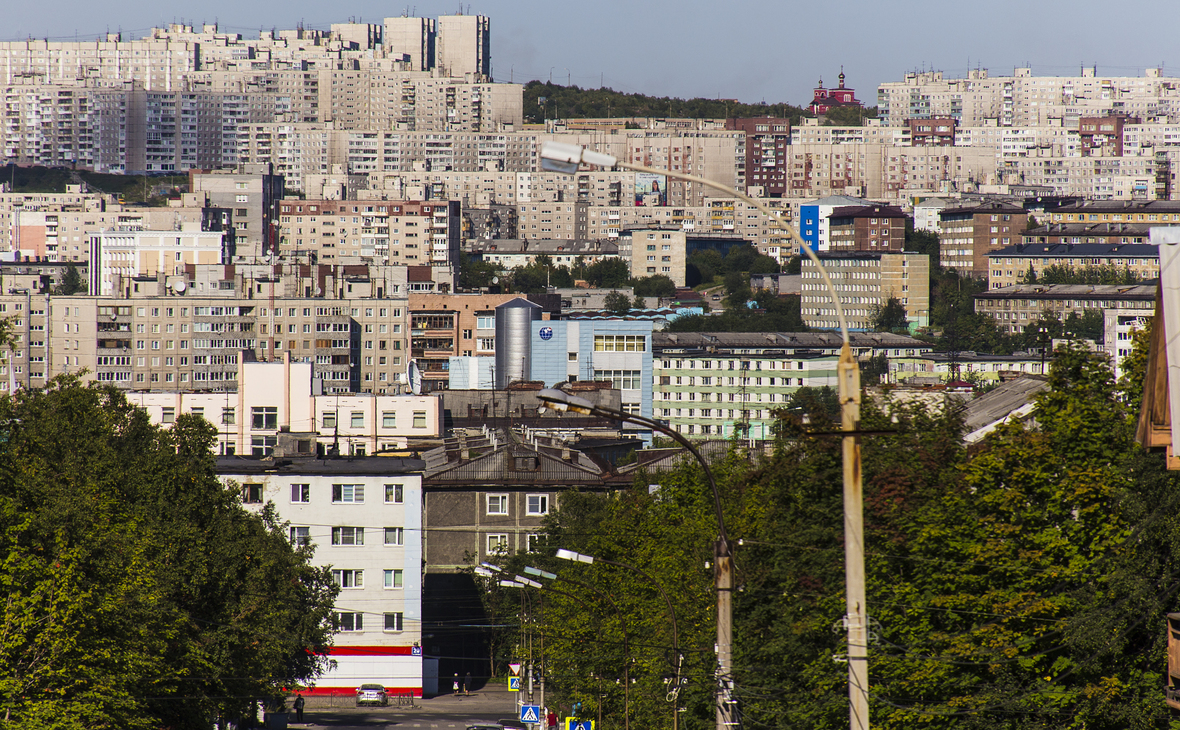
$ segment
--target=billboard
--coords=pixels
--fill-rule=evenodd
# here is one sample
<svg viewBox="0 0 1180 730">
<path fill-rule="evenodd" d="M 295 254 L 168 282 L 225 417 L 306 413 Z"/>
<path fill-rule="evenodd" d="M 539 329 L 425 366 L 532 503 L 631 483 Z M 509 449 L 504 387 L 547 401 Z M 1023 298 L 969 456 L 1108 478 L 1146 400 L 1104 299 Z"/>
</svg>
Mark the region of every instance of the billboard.
<svg viewBox="0 0 1180 730">
<path fill-rule="evenodd" d="M 635 176 L 635 205 L 640 206 L 662 206 L 667 205 L 667 177 L 663 175 L 653 173 L 637 172 Z"/>
</svg>

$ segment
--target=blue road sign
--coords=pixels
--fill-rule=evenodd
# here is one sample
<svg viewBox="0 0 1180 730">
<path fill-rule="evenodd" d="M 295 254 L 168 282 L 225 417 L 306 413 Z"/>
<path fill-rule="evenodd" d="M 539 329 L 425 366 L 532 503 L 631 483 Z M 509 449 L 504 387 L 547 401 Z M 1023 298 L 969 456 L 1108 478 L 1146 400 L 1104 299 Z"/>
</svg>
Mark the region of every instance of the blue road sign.
<svg viewBox="0 0 1180 730">
<path fill-rule="evenodd" d="M 509 677 L 509 691 L 521 691 L 521 679 L 518 675 L 517 677 Z"/>
<path fill-rule="evenodd" d="M 570 717 L 566 719 L 566 730 L 594 730 L 594 720 L 580 719 Z"/>
<path fill-rule="evenodd" d="M 520 709 L 520 721 L 526 723 L 536 724 L 541 722 L 541 709 L 539 705 L 522 705 Z"/>
</svg>

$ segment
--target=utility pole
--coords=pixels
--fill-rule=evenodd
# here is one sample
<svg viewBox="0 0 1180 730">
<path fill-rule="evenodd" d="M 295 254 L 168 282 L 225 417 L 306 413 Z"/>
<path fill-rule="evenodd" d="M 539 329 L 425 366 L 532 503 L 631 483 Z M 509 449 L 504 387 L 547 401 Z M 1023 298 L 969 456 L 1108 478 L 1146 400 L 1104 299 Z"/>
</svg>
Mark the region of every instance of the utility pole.
<svg viewBox="0 0 1180 730">
<path fill-rule="evenodd" d="M 842 438 L 846 576 L 846 619 L 848 633 L 847 650 L 851 730 L 869 730 L 867 632 L 867 617 L 865 593 L 862 474 L 859 429 L 861 395 L 859 368 L 847 342 L 843 345 L 838 366 L 839 394 L 843 431 L 849 434 Z"/>
</svg>

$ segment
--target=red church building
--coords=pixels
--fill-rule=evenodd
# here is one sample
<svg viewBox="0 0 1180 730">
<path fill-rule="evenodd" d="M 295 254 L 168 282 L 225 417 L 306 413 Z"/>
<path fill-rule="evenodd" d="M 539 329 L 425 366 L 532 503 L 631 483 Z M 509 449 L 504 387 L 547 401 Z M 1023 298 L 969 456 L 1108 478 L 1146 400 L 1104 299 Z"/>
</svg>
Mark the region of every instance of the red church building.
<svg viewBox="0 0 1180 730">
<path fill-rule="evenodd" d="M 833 89 L 825 89 L 821 78 L 817 87 L 813 91 L 813 100 L 810 106 L 811 111 L 816 115 L 823 115 L 832 108 L 852 106 L 859 108 L 863 107 L 862 102 L 856 99 L 854 90 L 845 86 L 845 75 L 842 68 L 838 78 L 838 87 Z"/>
</svg>

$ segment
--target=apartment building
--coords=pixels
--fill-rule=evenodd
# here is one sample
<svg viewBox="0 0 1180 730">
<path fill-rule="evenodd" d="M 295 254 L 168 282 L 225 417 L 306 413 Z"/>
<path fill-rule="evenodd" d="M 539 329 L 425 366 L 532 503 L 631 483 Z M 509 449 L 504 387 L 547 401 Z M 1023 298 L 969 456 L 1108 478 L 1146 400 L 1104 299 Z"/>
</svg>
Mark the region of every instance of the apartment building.
<svg viewBox="0 0 1180 730">
<path fill-rule="evenodd" d="M 297 458 L 280 461 L 223 457 L 215 464 L 219 477 L 226 485 L 240 490 L 247 509 L 259 510 L 272 504 L 278 519 L 287 524 L 292 544 L 315 546 L 311 564 L 329 568 L 340 590 L 335 605 L 333 646 L 328 654 L 333 665 L 303 694 L 313 696 L 339 696 L 351 702 L 362 683 L 382 684 L 390 694 L 420 697 L 423 693 L 422 610 L 423 519 L 422 461 L 385 457 L 324 460 Z"/>
<path fill-rule="evenodd" d="M 235 254 L 256 257 L 278 252 L 275 230 L 279 220 L 279 204 L 284 196 L 284 178 L 275 172 L 270 164 L 240 164 L 234 167 L 211 170 L 189 170 L 189 190 L 198 196 L 203 206 L 232 211 Z"/>
<path fill-rule="evenodd" d="M 872 330 L 874 316 L 892 298 L 897 298 L 904 307 L 911 327 L 920 327 L 928 325 L 930 300 L 929 283 L 929 256 L 915 253 L 847 252 L 818 252 L 819 257 L 839 295 L 849 330 Z M 818 329 L 838 329 L 840 324 L 831 296 L 811 258 L 803 258 L 802 265 L 801 315 L 806 326 Z"/>
<path fill-rule="evenodd" d="M 653 334 L 654 415 L 685 436 L 703 438 L 742 438 L 754 440 L 772 440 L 781 409 L 785 408 L 793 393 L 802 387 L 836 387 L 836 367 L 842 342 L 839 333 L 736 333 L 714 332 L 706 333 L 657 333 Z M 850 342 L 854 356 L 863 359 L 882 354 L 892 357 L 912 357 L 929 351 L 929 344 L 904 336 L 884 333 L 850 333 Z"/>
<path fill-rule="evenodd" d="M 962 273 L 980 278 L 988 277 L 988 257 L 991 253 L 1016 243 L 1027 226 L 1028 214 L 1022 207 L 1000 202 L 992 202 L 979 205 L 959 208 L 945 208 L 939 213 L 940 227 L 940 262 L 942 266 L 952 268 Z"/>
<path fill-rule="evenodd" d="M 218 392 L 195 392 L 176 389 L 150 392 L 138 389 L 127 394 L 128 401 L 145 409 L 153 423 L 166 426 L 182 413 L 201 415 L 217 429 L 217 454 L 262 457 L 283 454 L 292 445 L 278 443 L 285 438 L 305 441 L 291 455 L 316 456 L 334 452 L 346 456 L 363 456 L 405 447 L 412 441 L 439 438 L 443 424 L 440 399 L 431 395 L 354 393 L 320 394 L 320 368 L 313 362 L 286 356 L 270 362 L 253 361 L 246 357 L 237 358 L 235 377 Z"/>
<path fill-rule="evenodd" d="M 904 246 L 907 216 L 902 210 L 889 206 L 869 205 L 865 206 L 843 206 L 834 208 L 829 215 L 827 228 L 828 250 L 835 252 L 846 251 L 901 251 Z"/>
<path fill-rule="evenodd" d="M 90 237 L 88 254 L 89 274 L 88 290 L 106 296 L 114 295 L 122 282 L 129 287 L 131 279 L 139 277 L 155 278 L 157 274 L 182 275 L 186 266 L 220 264 L 227 263 L 234 253 L 223 232 L 203 231 L 197 223 L 182 225 L 181 230 L 155 231 L 132 230 L 122 231 L 104 231 Z"/>
<path fill-rule="evenodd" d="M 1139 318 L 1153 314 L 1156 287 L 1152 285 L 1058 285 L 1024 284 L 991 289 L 976 296 L 975 309 L 977 313 L 992 315 L 1003 332 L 1021 333 L 1029 323 L 1038 320 L 1044 315 L 1054 316 L 1062 321 L 1072 314 L 1080 315 L 1089 310 L 1115 310 L 1135 313 Z"/>
<path fill-rule="evenodd" d="M 692 255 L 700 251 L 715 250 L 723 256 L 734 246 L 747 245 L 747 241 L 740 236 L 722 234 L 718 235 L 700 234 L 683 230 L 640 229 L 623 231 L 619 238 L 619 256 L 629 262 L 633 279 L 659 275 L 669 277 L 677 287 L 687 286 L 687 264 Z"/>
<path fill-rule="evenodd" d="M 745 191 L 760 197 L 781 197 L 789 191 L 788 148 L 791 141 L 791 121 L 786 118 L 760 117 L 758 118 L 726 119 L 726 129 L 745 131 Z"/>
<path fill-rule="evenodd" d="M 554 266 L 573 267 L 580 262 L 586 265 L 591 265 L 603 259 L 619 257 L 618 245 L 612 242 L 597 240 L 592 241 L 559 239 L 496 239 L 492 240 L 471 240 L 465 247 L 466 253 L 479 260 L 499 264 L 506 269 L 529 266 L 540 256 L 547 257 Z"/>
<path fill-rule="evenodd" d="M 457 270 L 462 232 L 461 207 L 459 201 L 313 200 L 283 200 L 279 206 L 278 250 L 285 255 L 328 264 L 355 262 L 365 259 L 382 264 L 435 267 L 440 270 L 441 279 L 448 289 L 453 287 L 453 277 Z"/>
<path fill-rule="evenodd" d="M 1053 266 L 1077 269 L 1094 266 L 1106 266 L 1128 271 L 1142 280 L 1151 280 L 1159 277 L 1159 257 L 1157 244 L 1151 243 L 1143 244 L 1073 243 L 1039 244 L 1020 244 L 988 253 L 989 288 L 996 289 L 1017 285 L 1031 270 L 1039 277 L 1046 268 Z"/>
<path fill-rule="evenodd" d="M 437 31 L 436 62 L 442 72 L 456 78 L 463 78 L 469 75 L 482 79 L 490 79 L 492 75 L 490 45 L 490 20 L 487 16 L 475 15 L 465 15 L 461 14 L 440 16 L 437 20 Z"/>
<path fill-rule="evenodd" d="M 414 71 L 426 71 L 435 67 L 435 59 L 437 24 L 433 18 L 403 17 L 384 18 L 383 45 L 388 57 L 404 59 L 408 69 Z"/>
</svg>

